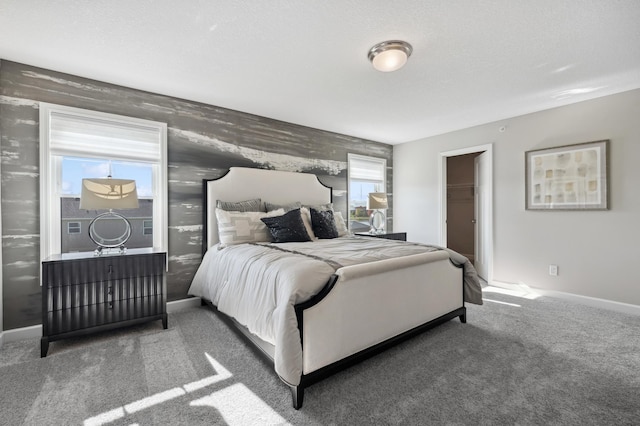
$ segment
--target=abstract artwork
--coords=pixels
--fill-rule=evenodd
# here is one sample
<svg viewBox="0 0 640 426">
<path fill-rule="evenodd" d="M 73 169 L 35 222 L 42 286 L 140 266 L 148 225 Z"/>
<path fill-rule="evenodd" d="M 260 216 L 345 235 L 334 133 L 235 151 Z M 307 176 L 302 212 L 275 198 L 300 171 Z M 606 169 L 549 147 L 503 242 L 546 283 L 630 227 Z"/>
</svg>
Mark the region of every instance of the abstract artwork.
<svg viewBox="0 0 640 426">
<path fill-rule="evenodd" d="M 607 152 L 609 140 L 590 142 L 525 152 L 526 190 L 526 210 L 608 210 L 607 165 Z"/>
</svg>

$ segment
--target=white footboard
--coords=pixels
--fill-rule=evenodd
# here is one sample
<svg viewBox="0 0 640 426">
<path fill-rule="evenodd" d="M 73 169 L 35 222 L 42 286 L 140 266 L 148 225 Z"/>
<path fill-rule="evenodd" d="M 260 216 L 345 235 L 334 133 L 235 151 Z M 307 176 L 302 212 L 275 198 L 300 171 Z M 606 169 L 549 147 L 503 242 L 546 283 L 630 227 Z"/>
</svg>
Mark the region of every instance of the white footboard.
<svg viewBox="0 0 640 426">
<path fill-rule="evenodd" d="M 414 328 L 464 306 L 463 300 L 462 269 L 451 265 L 447 251 L 438 251 L 418 255 L 341 268 L 336 272 L 338 279 L 334 287 L 323 300 L 303 312 L 303 373 L 307 374 Z"/>
</svg>

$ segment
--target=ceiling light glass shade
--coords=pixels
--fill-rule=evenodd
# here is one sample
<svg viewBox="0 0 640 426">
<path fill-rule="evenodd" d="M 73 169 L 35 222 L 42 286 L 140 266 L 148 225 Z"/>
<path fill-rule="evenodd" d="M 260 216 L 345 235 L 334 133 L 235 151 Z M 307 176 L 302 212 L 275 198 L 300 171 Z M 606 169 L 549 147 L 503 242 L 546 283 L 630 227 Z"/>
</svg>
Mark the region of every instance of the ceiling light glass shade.
<svg viewBox="0 0 640 426">
<path fill-rule="evenodd" d="M 412 52 L 412 46 L 407 42 L 396 40 L 382 42 L 372 47 L 367 56 L 376 70 L 384 72 L 389 72 L 397 70 L 404 66 Z"/>
</svg>

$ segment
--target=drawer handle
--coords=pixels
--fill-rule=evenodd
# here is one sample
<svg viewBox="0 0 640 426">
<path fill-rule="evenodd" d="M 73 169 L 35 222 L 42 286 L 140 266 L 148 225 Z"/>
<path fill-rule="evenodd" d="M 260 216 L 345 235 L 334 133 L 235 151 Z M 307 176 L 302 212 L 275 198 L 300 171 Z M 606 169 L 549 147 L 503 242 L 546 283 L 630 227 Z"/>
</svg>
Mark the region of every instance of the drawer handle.
<svg viewBox="0 0 640 426">
<path fill-rule="evenodd" d="M 112 274 L 113 270 L 113 266 L 111 265 L 109 265 L 108 274 Z"/>
</svg>

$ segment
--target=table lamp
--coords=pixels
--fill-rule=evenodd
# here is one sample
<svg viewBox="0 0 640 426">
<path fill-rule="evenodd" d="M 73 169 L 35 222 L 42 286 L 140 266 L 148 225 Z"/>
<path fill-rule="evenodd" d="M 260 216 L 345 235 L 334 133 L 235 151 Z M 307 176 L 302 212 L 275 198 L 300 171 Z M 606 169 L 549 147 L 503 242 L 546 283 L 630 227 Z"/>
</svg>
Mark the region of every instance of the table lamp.
<svg viewBox="0 0 640 426">
<path fill-rule="evenodd" d="M 373 210 L 370 216 L 370 227 L 371 225 L 370 233 L 375 234 L 379 234 L 384 233 L 386 218 L 383 210 L 388 208 L 387 195 L 386 193 L 376 192 L 371 192 L 368 197 L 368 209 Z"/>
<path fill-rule="evenodd" d="M 82 180 L 82 189 L 79 209 L 88 210 L 100 210 L 107 209 L 108 211 L 97 216 L 91 221 L 88 230 L 90 238 L 97 246 L 94 255 L 101 255 L 104 249 L 118 248 L 122 255 L 126 250 L 125 244 L 131 235 L 131 222 L 120 214 L 113 212 L 113 209 L 133 209 L 138 208 L 138 200 L 135 180 L 127 179 L 115 179 L 109 178 L 86 178 Z M 124 230 L 120 235 L 113 237 L 105 237 L 100 235 L 96 229 L 96 225 L 101 221 L 103 225 L 109 224 L 112 219 L 122 220 L 124 224 Z M 102 226 L 109 231 L 112 226 Z"/>
</svg>

